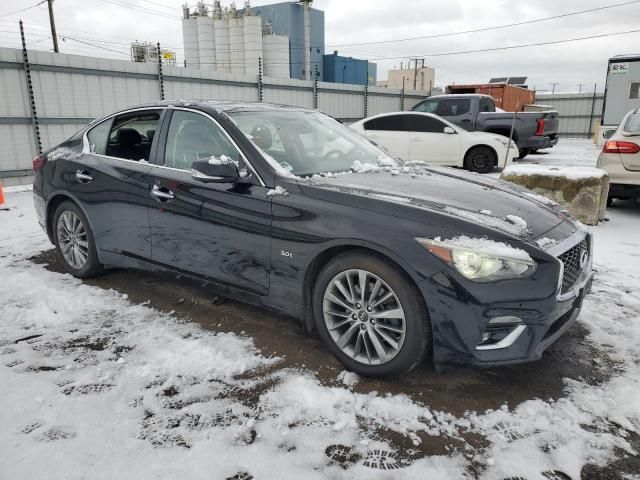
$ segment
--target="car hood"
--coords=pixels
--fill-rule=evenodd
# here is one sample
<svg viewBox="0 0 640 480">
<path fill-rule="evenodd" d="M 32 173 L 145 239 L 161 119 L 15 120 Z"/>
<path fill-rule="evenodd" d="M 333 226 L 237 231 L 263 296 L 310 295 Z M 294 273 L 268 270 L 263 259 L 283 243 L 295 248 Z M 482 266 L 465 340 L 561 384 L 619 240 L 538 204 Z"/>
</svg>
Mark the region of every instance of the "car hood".
<svg viewBox="0 0 640 480">
<path fill-rule="evenodd" d="M 414 209 L 426 210 L 452 216 L 527 241 L 535 240 L 561 224 L 566 223 L 564 230 L 568 236 L 576 230 L 573 220 L 555 203 L 526 189 L 493 178 L 451 169 L 404 167 L 401 172 L 379 171 L 339 175 L 299 183 L 305 195 L 336 201 L 328 192 L 339 192 L 346 195 L 338 203 L 348 202 L 349 196 L 367 197 L 372 200 L 364 205 L 358 201 L 359 207 L 379 211 L 393 203 L 395 214 L 405 215 L 411 218 L 418 218 Z"/>
</svg>

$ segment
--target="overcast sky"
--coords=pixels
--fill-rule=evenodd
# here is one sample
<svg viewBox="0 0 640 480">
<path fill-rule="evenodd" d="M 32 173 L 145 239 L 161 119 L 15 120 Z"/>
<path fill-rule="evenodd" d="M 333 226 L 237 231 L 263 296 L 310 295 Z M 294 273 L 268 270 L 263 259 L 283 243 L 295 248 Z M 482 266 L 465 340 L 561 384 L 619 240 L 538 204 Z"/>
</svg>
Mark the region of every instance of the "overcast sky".
<svg viewBox="0 0 640 480">
<path fill-rule="evenodd" d="M 559 82 L 556 91 L 577 91 L 580 82 L 584 91 L 591 91 L 596 82 L 600 91 L 604 86 L 607 58 L 618 54 L 639 53 L 640 33 L 635 33 L 554 45 L 541 46 L 494 52 L 439 56 L 429 55 L 550 41 L 640 29 L 640 2 L 605 10 L 531 24 L 485 32 L 383 44 L 350 46 L 344 45 L 440 34 L 507 24 L 622 3 L 629 0 L 565 0 L 561 1 L 501 0 L 386 0 L 316 0 L 312 6 L 325 12 L 326 52 L 337 50 L 343 55 L 371 59 L 378 64 L 378 79 L 385 79 L 387 70 L 414 56 L 425 57 L 426 64 L 436 67 L 436 86 L 454 83 L 486 82 L 491 76 L 528 76 L 529 85 L 539 90 L 551 89 L 551 82 Z M 163 46 L 175 49 L 182 59 L 181 6 L 185 0 L 55 0 L 54 5 L 61 52 L 87 54 L 123 59 L 128 57 L 128 44 L 133 40 L 160 41 Z M 17 22 L 21 17 L 27 26 L 27 39 L 30 47 L 44 50 L 51 49 L 46 4 L 10 15 L 6 14 L 36 4 L 40 0 L 1 0 L 0 5 L 0 46 L 18 47 Z M 253 6 L 275 3 L 267 0 L 253 0 Z M 86 46 L 82 41 L 99 45 L 102 49 Z M 223 0 L 223 6 L 231 3 Z M 375 60 L 389 57 L 399 58 Z"/>
</svg>

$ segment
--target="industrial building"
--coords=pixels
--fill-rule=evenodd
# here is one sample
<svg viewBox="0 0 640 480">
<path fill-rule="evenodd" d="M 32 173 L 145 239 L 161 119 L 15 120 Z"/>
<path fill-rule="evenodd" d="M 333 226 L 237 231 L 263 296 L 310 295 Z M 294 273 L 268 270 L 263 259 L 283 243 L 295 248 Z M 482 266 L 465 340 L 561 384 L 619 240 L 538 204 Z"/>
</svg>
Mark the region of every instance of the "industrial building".
<svg viewBox="0 0 640 480">
<path fill-rule="evenodd" d="M 393 88 L 402 88 L 403 86 L 408 89 L 430 92 L 434 91 L 435 77 L 435 68 L 422 66 L 417 68 L 402 68 L 402 63 L 400 69 L 393 69 L 388 71 L 388 80 L 376 82 L 378 86 Z"/>
<path fill-rule="evenodd" d="M 323 61 L 324 65 L 324 81 L 328 82 L 339 83 L 365 85 L 376 85 L 377 69 L 377 65 L 366 60 L 352 58 L 338 55 L 338 51 L 334 51 L 333 54 L 324 55 Z"/>
<path fill-rule="evenodd" d="M 311 8 L 311 0 L 297 2 L 283 2 L 270 5 L 266 5 L 253 8 L 254 13 L 262 18 L 263 27 L 270 29 L 276 34 L 289 36 L 290 78 L 313 80 L 321 80 L 325 78 L 323 72 L 323 60 L 325 45 L 324 11 Z"/>
<path fill-rule="evenodd" d="M 157 45 L 155 45 L 149 42 L 142 42 L 136 41 L 131 43 L 131 60 L 138 63 L 157 62 L 160 57 L 163 64 L 170 65 L 176 65 L 176 55 L 175 51 L 167 49 L 160 49 L 159 53 Z"/>
<path fill-rule="evenodd" d="M 219 0 L 215 0 L 211 11 L 201 0 L 193 11 L 188 6 L 184 5 L 182 24 L 186 66 L 244 75 L 257 75 L 259 71 L 259 62 L 262 58 L 263 74 L 270 77 L 288 78 L 290 74 L 289 36 L 276 34 L 251 8 L 248 2 L 243 10 L 237 10 L 233 3 L 227 8 L 223 9 Z"/>
</svg>

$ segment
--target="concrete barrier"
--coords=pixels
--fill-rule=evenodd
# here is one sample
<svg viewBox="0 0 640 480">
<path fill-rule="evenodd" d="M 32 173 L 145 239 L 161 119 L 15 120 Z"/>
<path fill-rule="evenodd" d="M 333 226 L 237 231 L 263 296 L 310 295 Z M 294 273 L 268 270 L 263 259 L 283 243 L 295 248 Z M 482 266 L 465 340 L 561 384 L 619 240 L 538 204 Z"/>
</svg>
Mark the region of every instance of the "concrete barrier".
<svg viewBox="0 0 640 480">
<path fill-rule="evenodd" d="M 595 225 L 604 218 L 609 187 L 609 178 L 604 170 L 588 167 L 559 167 L 524 164 L 522 165 L 512 165 L 504 169 L 500 177 L 503 180 L 523 186 L 537 193 L 558 203 L 584 224 Z"/>
</svg>

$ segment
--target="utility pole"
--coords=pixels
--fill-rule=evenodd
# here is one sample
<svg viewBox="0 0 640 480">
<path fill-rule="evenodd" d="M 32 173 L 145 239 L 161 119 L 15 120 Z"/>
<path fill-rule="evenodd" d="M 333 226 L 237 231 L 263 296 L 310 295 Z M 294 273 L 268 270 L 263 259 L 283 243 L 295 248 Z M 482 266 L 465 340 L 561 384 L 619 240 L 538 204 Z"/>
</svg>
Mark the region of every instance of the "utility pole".
<svg viewBox="0 0 640 480">
<path fill-rule="evenodd" d="M 55 23 L 53 9 L 53 0 L 47 0 L 50 22 L 51 34 L 52 36 L 54 52 L 59 53 L 58 43 Z"/>
<path fill-rule="evenodd" d="M 417 81 L 418 65 L 418 61 L 420 60 L 424 63 L 424 59 L 414 58 L 410 58 L 409 63 L 409 68 L 412 60 L 414 63 L 414 73 L 413 86 L 413 90 L 416 90 L 417 86 Z"/>
<path fill-rule="evenodd" d="M 586 85 L 583 83 L 578 83 L 577 85 L 579 89 L 579 92 L 577 93 L 581 93 L 582 91 L 582 87 Z"/>
<path fill-rule="evenodd" d="M 549 84 L 552 86 L 552 95 L 555 94 L 555 89 L 558 84 L 559 86 L 559 82 L 553 82 Z"/>
</svg>

